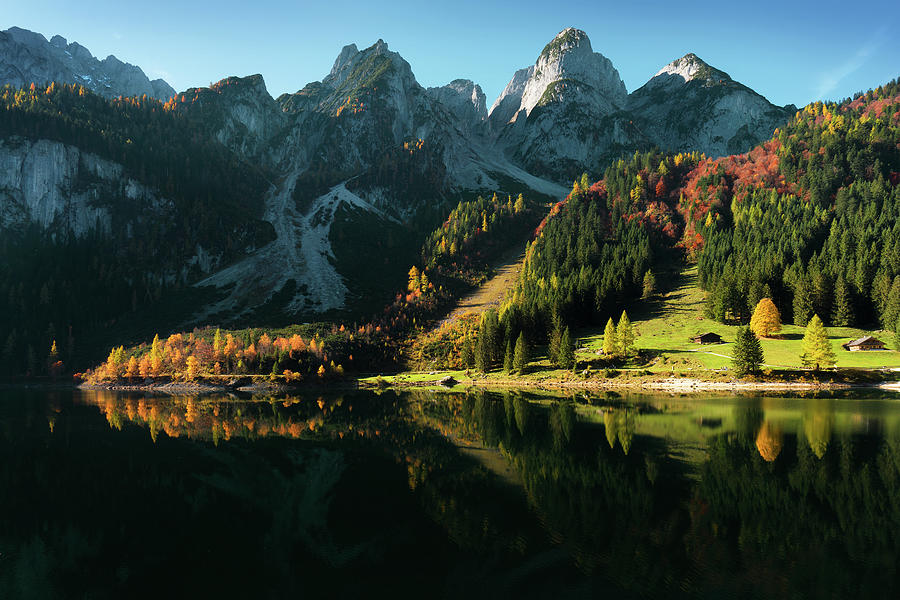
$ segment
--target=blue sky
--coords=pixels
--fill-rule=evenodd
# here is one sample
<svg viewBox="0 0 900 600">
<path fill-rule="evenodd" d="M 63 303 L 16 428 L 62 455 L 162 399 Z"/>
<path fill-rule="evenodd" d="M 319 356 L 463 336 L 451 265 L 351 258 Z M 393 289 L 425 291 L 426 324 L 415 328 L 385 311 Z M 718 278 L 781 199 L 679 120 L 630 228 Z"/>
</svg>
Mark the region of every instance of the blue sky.
<svg viewBox="0 0 900 600">
<path fill-rule="evenodd" d="M 262 74 L 272 95 L 295 91 L 327 74 L 341 47 L 352 42 L 363 48 L 382 38 L 410 63 L 419 82 L 426 86 L 442 85 L 456 78 L 470 78 L 483 86 L 489 107 L 516 69 L 532 64 L 545 44 L 561 29 L 571 25 L 587 31 L 594 49 L 612 59 L 630 92 L 639 87 L 666 63 L 690 51 L 779 104 L 794 103 L 800 106 L 817 99 L 840 99 L 900 76 L 900 14 L 895 0 L 870 2 L 800 2 L 757 0 L 735 9 L 730 2 L 699 0 L 614 2 L 563 0 L 504 2 L 461 0 L 447 2 L 407 1 L 276 2 L 271 0 L 158 0 L 138 3 L 131 0 L 0 0 L 0 30 L 16 25 L 50 36 L 58 34 L 84 45 L 100 58 L 110 54 L 142 67 L 152 78 L 163 77 L 178 90 L 205 85 L 230 75 Z"/>
</svg>

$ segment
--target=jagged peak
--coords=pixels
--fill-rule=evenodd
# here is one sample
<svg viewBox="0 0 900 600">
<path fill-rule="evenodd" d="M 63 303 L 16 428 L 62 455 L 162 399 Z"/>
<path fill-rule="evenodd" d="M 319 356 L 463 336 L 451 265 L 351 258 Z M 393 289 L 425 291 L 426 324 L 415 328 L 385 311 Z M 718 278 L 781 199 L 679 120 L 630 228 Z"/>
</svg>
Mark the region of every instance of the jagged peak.
<svg viewBox="0 0 900 600">
<path fill-rule="evenodd" d="M 586 33 L 582 30 L 570 27 L 563 30 L 554 37 L 544 48 L 541 53 L 540 57 L 552 58 L 558 55 L 562 55 L 576 48 L 583 48 L 592 53 L 590 40 Z"/>
<path fill-rule="evenodd" d="M 667 75 L 672 75 L 681 77 L 685 83 L 697 79 L 707 80 L 714 79 L 731 79 L 727 74 L 711 66 L 693 53 L 688 53 L 682 57 L 673 61 L 666 65 L 655 74 L 654 78 Z"/>
<path fill-rule="evenodd" d="M 378 39 L 376 43 L 360 51 L 355 44 L 345 46 L 336 60 L 332 71 L 323 79 L 323 83 L 338 89 L 351 77 L 355 78 L 359 76 L 368 77 L 374 74 L 373 67 L 377 71 L 381 70 L 385 64 L 383 59 L 368 63 L 373 57 L 382 57 L 389 59 L 394 68 L 399 72 L 413 79 L 411 68 L 399 53 L 390 51 L 387 43 L 382 39 Z"/>
<path fill-rule="evenodd" d="M 25 29 L 16 26 L 12 26 L 5 31 L 12 39 L 19 43 L 24 43 L 32 45 L 37 45 L 47 43 L 46 39 L 42 34 Z"/>
<path fill-rule="evenodd" d="M 355 43 L 352 43 L 344 46 L 335 61 L 331 71 L 331 75 L 335 75 L 359 53 L 359 51 Z"/>
</svg>

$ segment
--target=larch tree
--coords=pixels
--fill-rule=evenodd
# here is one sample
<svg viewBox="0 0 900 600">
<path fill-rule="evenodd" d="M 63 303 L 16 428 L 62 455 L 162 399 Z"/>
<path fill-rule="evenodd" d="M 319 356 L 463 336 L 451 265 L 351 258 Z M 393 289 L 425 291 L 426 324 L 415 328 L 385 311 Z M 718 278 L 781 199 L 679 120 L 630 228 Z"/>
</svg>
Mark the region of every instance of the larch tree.
<svg viewBox="0 0 900 600">
<path fill-rule="evenodd" d="M 757 304 L 750 321 L 750 330 L 757 335 L 761 337 L 770 337 L 781 330 L 781 322 L 780 313 L 771 298 L 762 298 Z"/>
<path fill-rule="evenodd" d="M 617 335 L 616 334 L 616 327 L 612 318 L 610 317 L 606 325 L 604 332 L 604 336 L 602 349 L 605 355 L 613 355 L 617 353 L 619 348 Z"/>
<path fill-rule="evenodd" d="M 806 328 L 802 345 L 801 361 L 806 368 L 812 368 L 817 371 L 823 366 L 834 366 L 836 360 L 834 352 L 828 337 L 827 332 L 821 320 L 817 315 L 813 315 Z"/>
<path fill-rule="evenodd" d="M 514 213 L 519 214 L 525 210 L 525 201 L 523 195 L 520 193 L 517 197 L 514 206 Z"/>
<path fill-rule="evenodd" d="M 642 298 L 649 298 L 655 293 L 656 289 L 656 279 L 651 270 L 648 269 L 644 276 L 642 288 Z"/>
<path fill-rule="evenodd" d="M 408 291 L 414 292 L 420 289 L 421 285 L 421 275 L 419 269 L 414 265 L 409 271 L 408 276 Z"/>
<path fill-rule="evenodd" d="M 631 323 L 627 315 L 627 313 L 624 309 L 615 332 L 618 343 L 619 352 L 623 357 L 627 357 L 634 349 L 634 345 L 635 337 Z"/>
</svg>

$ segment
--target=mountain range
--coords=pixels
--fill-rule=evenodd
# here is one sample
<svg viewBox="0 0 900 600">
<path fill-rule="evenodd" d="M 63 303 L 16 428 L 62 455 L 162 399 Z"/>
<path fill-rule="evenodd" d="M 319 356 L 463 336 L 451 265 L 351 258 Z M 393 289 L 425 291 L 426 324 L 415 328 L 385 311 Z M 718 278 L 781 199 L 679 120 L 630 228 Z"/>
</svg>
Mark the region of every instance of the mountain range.
<svg viewBox="0 0 900 600">
<path fill-rule="evenodd" d="M 205 136 L 267 182 L 251 212 L 270 225 L 270 234 L 249 236 L 241 247 L 206 247 L 199 242 L 184 263 L 166 265 L 167 280 L 216 292 L 183 323 L 241 320 L 266 306 L 295 319 L 352 307 L 375 306 L 396 282 L 388 276 L 379 296 L 350 276 L 393 261 L 413 260 L 423 237 L 460 200 L 483 194 L 524 194 L 534 201 L 559 200 L 582 172 L 599 173 L 612 159 L 654 146 L 670 151 L 698 151 L 714 157 L 747 150 L 769 136 L 797 111 L 793 106 L 779 107 L 691 53 L 667 65 L 630 95 L 611 61 L 593 49 L 586 33 L 569 27 L 546 44 L 533 65 L 517 71 L 489 109 L 479 84 L 460 78 L 440 87 L 425 88 L 418 83 L 408 62 L 381 40 L 362 51 L 352 44 L 343 48 L 325 78 L 273 99 L 260 75 L 227 78 L 213 85 L 176 93 L 162 80 L 150 81 L 139 68 L 111 56 L 99 62 L 84 47 L 56 35 L 48 42 L 42 35 L 14 27 L 0 34 L 0 83 L 18 87 L 52 82 L 76 84 L 106 98 L 134 96 L 159 99 L 186 134 Z M 35 222 L 50 232 L 87 236 L 121 207 L 103 199 L 120 189 L 130 212 L 143 216 L 127 226 L 131 236 L 139 236 L 154 215 L 177 221 L 170 188 L 150 185 L 137 171 L 82 147 L 77 139 L 32 139 L 0 130 L 0 198 L 0 227 L 14 228 Z M 165 150 L 148 146 L 143 150 L 151 155 Z"/>
</svg>

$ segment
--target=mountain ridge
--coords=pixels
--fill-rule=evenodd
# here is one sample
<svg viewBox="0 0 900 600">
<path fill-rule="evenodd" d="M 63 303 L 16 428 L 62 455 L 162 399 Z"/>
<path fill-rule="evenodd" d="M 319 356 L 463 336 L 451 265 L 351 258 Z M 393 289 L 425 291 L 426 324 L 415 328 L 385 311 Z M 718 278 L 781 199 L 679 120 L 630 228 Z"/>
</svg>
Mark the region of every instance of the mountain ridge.
<svg viewBox="0 0 900 600">
<path fill-rule="evenodd" d="M 0 32 L 0 85 L 9 84 L 18 87 L 34 83 L 42 86 L 53 81 L 60 83 L 79 84 L 106 98 L 121 96 L 140 96 L 145 95 L 165 101 L 173 97 L 176 91 L 162 79 L 150 80 L 140 68 L 110 55 L 101 60 L 94 57 L 88 49 L 76 42 L 69 43 L 64 37 L 55 34 L 49 42 L 42 34 L 16 27 Z"/>
</svg>

